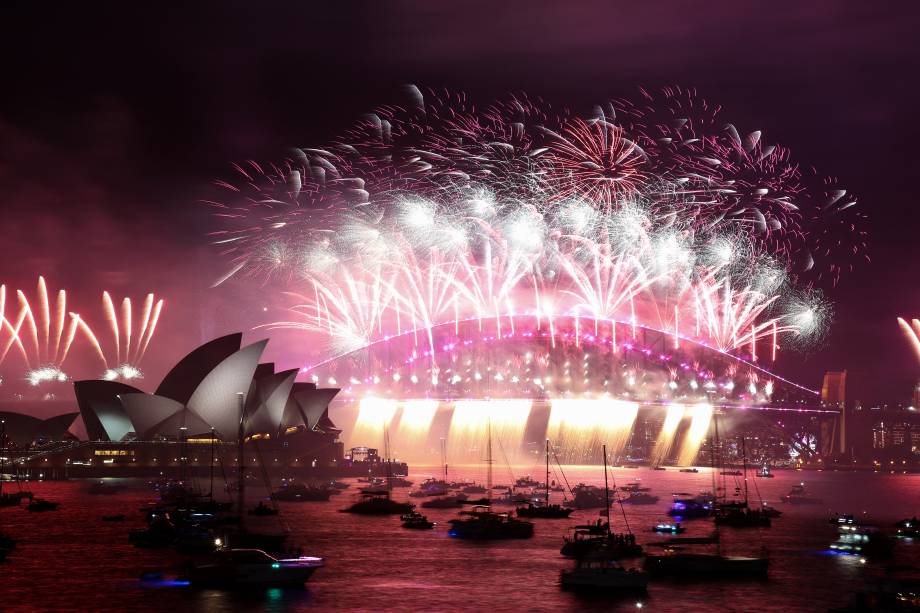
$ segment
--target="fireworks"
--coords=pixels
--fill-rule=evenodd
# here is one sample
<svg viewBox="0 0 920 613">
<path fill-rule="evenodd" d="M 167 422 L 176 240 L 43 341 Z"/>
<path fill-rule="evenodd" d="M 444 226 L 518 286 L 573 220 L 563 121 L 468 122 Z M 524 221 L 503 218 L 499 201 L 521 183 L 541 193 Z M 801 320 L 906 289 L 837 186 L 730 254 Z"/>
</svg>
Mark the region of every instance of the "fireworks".
<svg viewBox="0 0 920 613">
<path fill-rule="evenodd" d="M 297 297 L 291 316 L 270 326 L 303 329 L 326 338 L 331 354 L 342 354 L 408 331 L 430 344 L 432 327 L 473 318 L 513 326 L 517 314 L 531 314 L 538 329 L 560 315 L 581 317 L 590 330 L 602 319 L 630 321 L 672 331 L 675 343 L 689 336 L 723 350 L 742 350 L 758 360 L 775 358 L 780 345 L 801 346 L 821 339 L 831 311 L 820 293 L 806 284 L 828 273 L 836 281 L 847 260 L 864 255 L 863 233 L 854 225 L 831 236 L 839 215 L 851 215 L 856 201 L 829 180 L 803 173 L 787 149 L 767 143 L 759 131 L 745 135 L 721 119 L 721 110 L 689 91 L 672 88 L 657 96 L 644 91 L 639 101 L 618 100 L 583 117 L 553 110 L 540 101 L 517 97 L 478 111 L 464 95 L 412 88 L 409 105 L 383 107 L 325 147 L 299 150 L 289 161 L 268 167 L 252 162 L 236 167 L 243 183 L 218 183 L 231 194 L 230 203 L 210 201 L 222 226 L 209 236 L 232 261 L 232 275 L 258 275 L 281 282 Z"/>
<path fill-rule="evenodd" d="M 145 354 L 156 329 L 164 303 L 163 299 L 156 301 L 153 293 L 148 294 L 144 300 L 136 327 L 133 315 L 131 298 L 126 297 L 122 300 L 120 310 L 116 308 L 108 291 L 103 291 L 102 298 L 103 309 L 112 338 L 108 357 L 92 330 L 87 326 L 82 327 L 87 338 L 96 350 L 97 355 L 101 358 L 105 368 L 102 378 L 106 380 L 122 379 L 127 380 L 142 378 L 143 374 L 138 367 Z"/>
<path fill-rule="evenodd" d="M 34 309 L 25 292 L 18 289 L 16 293 L 19 305 L 18 314 L 13 321 L 6 317 L 7 288 L 0 285 L 0 324 L 6 332 L 6 338 L 0 350 L 0 364 L 4 361 L 11 347 L 15 345 L 28 368 L 27 379 L 33 387 L 47 381 L 67 381 L 67 376 L 61 368 L 69 352 L 80 321 L 79 315 L 67 312 L 67 298 L 65 290 L 58 291 L 53 307 L 44 278 L 39 276 Z"/>
<path fill-rule="evenodd" d="M 900 327 L 910 343 L 913 350 L 920 361 L 920 320 L 916 319 L 912 319 L 910 325 L 905 319 L 898 317 L 897 320 Z"/>
<path fill-rule="evenodd" d="M 515 399 L 546 395 L 559 407 L 568 402 L 569 421 L 584 413 L 589 424 L 565 426 L 560 409 L 553 411 L 552 435 L 566 437 L 587 456 L 600 439 L 618 448 L 620 433 L 630 431 L 638 393 L 670 405 L 656 454 L 695 455 L 712 413 L 706 397 L 745 395 L 744 403 L 761 404 L 771 399 L 773 378 L 758 379 L 759 365 L 774 362 L 783 351 L 822 341 L 832 310 L 816 285 L 835 282 L 866 252 L 857 200 L 831 180 L 803 167 L 786 148 L 769 142 L 761 131 L 743 132 L 723 119 L 722 110 L 685 89 L 671 88 L 598 106 L 588 116 L 555 109 L 540 100 L 516 95 L 478 110 L 464 94 L 409 89 L 407 104 L 382 106 L 323 147 L 297 149 L 287 161 L 269 165 L 250 162 L 235 167 L 241 180 L 217 183 L 225 197 L 207 202 L 220 225 L 208 236 L 230 263 L 219 284 L 247 276 L 294 297 L 286 315 L 263 326 L 301 330 L 309 335 L 314 378 L 352 390 L 367 384 L 358 422 L 363 427 L 406 414 L 409 423 L 425 420 L 383 398 L 397 398 L 411 386 L 450 391 L 440 398 L 456 400 L 449 437 L 452 448 L 470 450 L 480 443 L 484 411 L 473 399 L 499 397 L 511 414 L 522 412 Z M 643 330 L 661 333 L 667 344 L 654 350 L 666 364 L 654 375 L 633 370 L 628 356 Z M 475 336 L 484 342 L 526 341 L 543 356 L 532 364 L 513 355 L 505 365 L 469 346 Z M 603 373 L 586 361 L 579 377 L 561 354 L 591 343 L 611 370 Z M 708 373 L 696 363 L 699 348 L 740 357 L 726 372 Z M 690 422 L 679 451 L 671 449 L 685 413 Z M 610 393 L 602 400 L 568 396 L 576 385 L 586 393 Z M 453 350 L 461 344 L 473 354 L 464 365 Z M 372 353 L 377 346 L 388 354 L 382 369 Z M 434 397 L 424 393 L 403 395 L 401 399 Z M 411 353 L 389 356 L 390 346 Z M 430 422 L 431 404 L 419 409 Z M 487 391 L 464 396 L 462 389 Z"/>
<path fill-rule="evenodd" d="M 103 364 L 105 371 L 102 377 L 107 380 L 141 378 L 142 374 L 137 366 L 143 358 L 156 329 L 164 302 L 160 300 L 155 302 L 153 293 L 147 296 L 135 325 L 130 298 L 126 298 L 121 302 L 120 316 L 107 292 L 103 292 L 103 306 L 113 337 L 113 341 L 108 358 L 93 329 L 79 314 L 68 310 L 67 293 L 62 288 L 52 300 L 44 278 L 40 276 L 33 300 L 22 290 L 16 290 L 17 312 L 12 309 L 5 285 L 0 285 L 0 365 L 12 351 L 20 355 L 27 369 L 26 378 L 30 385 L 36 386 L 49 382 L 63 382 L 69 379 L 63 368 L 76 339 L 83 337 Z"/>
</svg>

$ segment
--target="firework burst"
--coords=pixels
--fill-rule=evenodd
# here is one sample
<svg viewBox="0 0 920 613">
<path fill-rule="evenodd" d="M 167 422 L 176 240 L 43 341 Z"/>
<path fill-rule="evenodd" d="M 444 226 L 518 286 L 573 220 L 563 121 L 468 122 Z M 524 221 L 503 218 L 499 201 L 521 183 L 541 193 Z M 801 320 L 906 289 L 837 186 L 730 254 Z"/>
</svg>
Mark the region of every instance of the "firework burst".
<svg viewBox="0 0 920 613">
<path fill-rule="evenodd" d="M 538 328 L 555 316 L 622 321 L 651 325 L 672 332 L 675 344 L 685 335 L 726 351 L 744 350 L 757 360 L 757 344 L 769 339 L 767 353 L 774 359 L 780 342 L 802 345 L 822 339 L 831 307 L 810 283 L 828 275 L 834 282 L 866 248 L 852 197 L 816 173 L 804 173 L 787 148 L 766 143 L 760 131 L 744 133 L 722 119 L 721 109 L 686 89 L 672 88 L 596 107 L 587 118 L 554 109 L 540 100 L 517 94 L 478 110 L 464 94 L 409 88 L 405 104 L 381 106 L 324 148 L 297 149 L 288 161 L 268 166 L 252 162 L 235 167 L 241 180 L 218 183 L 229 199 L 208 202 L 221 226 L 208 237 L 230 261 L 230 276 L 247 274 L 279 282 L 296 295 L 292 318 L 271 324 L 323 334 L 334 352 L 345 352 L 389 336 L 411 332 L 434 353 L 431 328 L 470 319 L 494 319 L 497 333 L 523 315 L 532 315 Z"/>
</svg>

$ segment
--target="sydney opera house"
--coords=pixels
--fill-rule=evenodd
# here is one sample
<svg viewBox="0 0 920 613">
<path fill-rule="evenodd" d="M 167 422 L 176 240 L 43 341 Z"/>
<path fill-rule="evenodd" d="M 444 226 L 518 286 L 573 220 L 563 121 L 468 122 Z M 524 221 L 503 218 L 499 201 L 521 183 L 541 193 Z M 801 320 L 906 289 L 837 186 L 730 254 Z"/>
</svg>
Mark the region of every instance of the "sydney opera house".
<svg viewBox="0 0 920 613">
<path fill-rule="evenodd" d="M 66 468 L 67 476 L 137 476 L 158 475 L 174 468 L 198 474 L 209 471 L 212 465 L 235 465 L 238 461 L 238 442 L 241 431 L 245 442 L 246 464 L 286 470 L 290 474 L 340 468 L 344 455 L 337 428 L 328 417 L 328 405 L 339 389 L 318 389 L 314 383 L 296 382 L 297 369 L 275 372 L 273 363 L 259 363 L 268 340 L 241 347 L 242 333 L 220 337 L 196 348 L 173 367 L 152 394 L 118 381 L 96 380 L 75 381 L 74 386 L 79 412 L 89 437 L 87 442 L 53 446 L 46 452 L 31 455 L 28 464 L 52 473 Z M 32 432 L 38 433 L 49 422 L 58 430 L 66 430 L 77 415 L 72 413 L 21 429 L 23 442 L 36 440 Z"/>
</svg>

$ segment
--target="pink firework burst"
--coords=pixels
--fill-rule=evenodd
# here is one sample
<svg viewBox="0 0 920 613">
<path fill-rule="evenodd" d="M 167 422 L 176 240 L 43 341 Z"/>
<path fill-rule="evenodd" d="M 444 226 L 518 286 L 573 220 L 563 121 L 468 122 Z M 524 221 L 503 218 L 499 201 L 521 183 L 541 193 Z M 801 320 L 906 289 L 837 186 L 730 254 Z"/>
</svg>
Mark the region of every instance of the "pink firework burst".
<svg viewBox="0 0 920 613">
<path fill-rule="evenodd" d="M 636 194 L 648 179 L 647 157 L 643 149 L 625 134 L 623 129 L 602 118 L 589 119 L 573 118 L 567 124 L 561 134 L 546 130 L 551 142 L 543 158 L 547 165 L 546 176 L 548 181 L 558 182 L 559 186 L 554 195 L 554 200 L 584 199 L 607 211 L 614 209 L 617 203 Z"/>
</svg>

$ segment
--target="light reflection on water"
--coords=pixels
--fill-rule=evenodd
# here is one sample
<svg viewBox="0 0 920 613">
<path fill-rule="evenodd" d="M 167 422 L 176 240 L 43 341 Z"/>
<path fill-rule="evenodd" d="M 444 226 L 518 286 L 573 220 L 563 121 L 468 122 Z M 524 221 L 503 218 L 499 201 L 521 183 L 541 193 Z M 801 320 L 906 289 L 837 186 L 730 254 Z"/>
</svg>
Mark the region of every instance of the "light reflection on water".
<svg viewBox="0 0 920 613">
<path fill-rule="evenodd" d="M 330 502 L 283 505 L 284 517 L 306 554 L 326 557 L 327 565 L 313 576 L 307 588 L 228 592 L 194 589 L 171 581 L 181 561 L 169 551 L 136 549 L 127 542 L 127 530 L 143 525 L 137 508 L 152 497 L 141 482 L 115 496 L 88 496 L 83 482 L 29 484 L 34 493 L 63 503 L 59 511 L 34 515 L 19 509 L 0 509 L 0 527 L 22 539 L 18 548 L 0 568 L 5 575 L 0 585 L 4 611 L 39 609 L 72 610 L 199 610 L 203 611 L 374 610 L 524 609 L 528 610 L 613 609 L 635 610 L 635 598 L 614 601 L 607 597 L 586 597 L 559 590 L 557 573 L 571 564 L 557 553 L 568 526 L 598 519 L 598 510 L 577 511 L 569 521 L 536 520 L 535 536 L 530 540 L 489 543 L 462 542 L 447 537 L 447 522 L 457 511 L 428 509 L 424 512 L 439 525 L 432 532 L 402 530 L 396 517 L 370 518 L 338 513 L 356 493 L 355 486 Z M 837 533 L 826 517 L 833 511 L 867 516 L 882 527 L 915 514 L 920 503 L 920 476 L 881 474 L 777 471 L 775 480 L 750 479 L 751 498 L 762 498 L 785 512 L 768 530 L 723 530 L 725 554 L 756 554 L 765 546 L 772 557 L 769 581 L 711 583 L 654 581 L 649 588 L 645 610 L 681 611 L 717 608 L 748 611 L 813 610 L 843 605 L 877 563 L 860 564 L 857 556 L 824 555 Z M 638 478 L 662 500 L 654 506 L 626 506 L 626 516 L 641 543 L 659 539 L 650 528 L 666 518 L 671 492 L 697 492 L 713 487 L 709 470 L 694 474 L 642 469 L 614 469 L 617 485 Z M 822 505 L 789 506 L 779 503 L 779 497 L 802 480 Z M 566 467 L 568 483 L 603 484 L 603 473 L 596 467 Z M 542 479 L 541 465 L 510 469 L 495 465 L 495 482 L 506 483 L 526 473 Z M 891 563 L 918 563 L 920 547 L 902 540 Z M 485 481 L 480 467 L 451 468 L 451 478 Z M 686 520 L 687 536 L 705 535 L 713 528 L 709 520 Z M 100 522 L 100 516 L 117 512 L 129 515 L 124 523 Z M 439 473 L 439 467 L 413 469 L 414 481 Z M 159 581 L 141 582 L 142 573 L 167 571 Z M 623 518 L 617 509 L 613 522 L 621 527 Z M 407 490 L 397 490 L 397 497 L 406 497 Z"/>
</svg>

